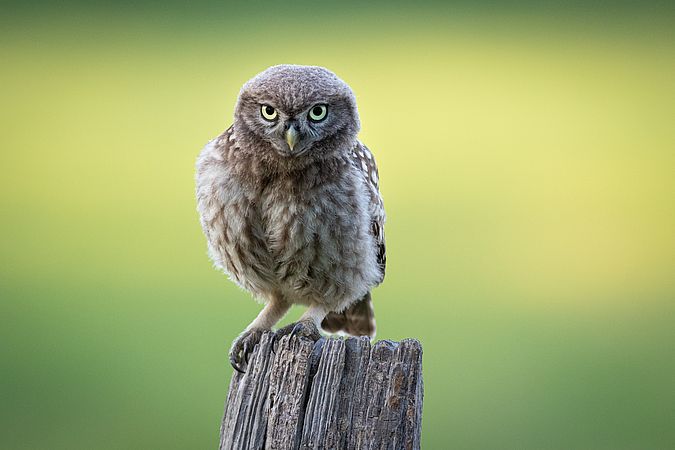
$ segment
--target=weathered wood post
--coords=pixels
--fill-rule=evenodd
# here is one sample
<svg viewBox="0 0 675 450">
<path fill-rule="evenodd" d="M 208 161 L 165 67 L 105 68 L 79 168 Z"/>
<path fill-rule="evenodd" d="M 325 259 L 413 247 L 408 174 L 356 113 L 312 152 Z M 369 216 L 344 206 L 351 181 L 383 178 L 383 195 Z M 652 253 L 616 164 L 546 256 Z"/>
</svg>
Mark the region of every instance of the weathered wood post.
<svg viewBox="0 0 675 450">
<path fill-rule="evenodd" d="M 266 333 L 252 354 L 246 374 L 235 372 L 231 381 L 221 428 L 220 450 L 266 449 L 273 450 L 302 449 L 369 449 L 414 450 L 420 448 L 421 421 L 423 396 L 422 363 L 422 348 L 417 340 L 407 339 L 400 342 L 380 341 L 372 345 L 367 338 L 321 339 L 315 343 L 303 338 L 285 336 L 279 340 L 275 354 L 272 348 L 272 333 Z"/>
</svg>

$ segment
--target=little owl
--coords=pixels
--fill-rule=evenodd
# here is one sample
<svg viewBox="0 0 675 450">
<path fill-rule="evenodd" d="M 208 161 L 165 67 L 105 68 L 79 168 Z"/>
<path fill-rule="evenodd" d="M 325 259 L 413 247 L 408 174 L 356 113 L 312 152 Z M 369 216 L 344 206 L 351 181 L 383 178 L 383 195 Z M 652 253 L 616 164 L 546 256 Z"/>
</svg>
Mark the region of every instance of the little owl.
<svg viewBox="0 0 675 450">
<path fill-rule="evenodd" d="M 205 146 L 197 160 L 196 191 L 201 224 L 208 242 L 208 252 L 217 267 L 227 273 L 232 280 L 265 304 L 261 312 L 233 343 L 229 357 L 234 368 L 241 371 L 264 330 L 270 330 L 295 303 L 309 306 L 298 322 L 278 330 L 275 337 L 290 333 L 318 339 L 319 327 L 328 332 L 375 336 L 375 324 L 370 291 L 383 280 L 385 271 L 384 210 L 378 187 L 378 170 L 372 154 L 357 138 L 360 125 L 354 94 L 346 83 L 324 67 L 281 65 L 272 67 L 254 77 L 242 87 L 236 104 L 233 125 Z"/>
</svg>

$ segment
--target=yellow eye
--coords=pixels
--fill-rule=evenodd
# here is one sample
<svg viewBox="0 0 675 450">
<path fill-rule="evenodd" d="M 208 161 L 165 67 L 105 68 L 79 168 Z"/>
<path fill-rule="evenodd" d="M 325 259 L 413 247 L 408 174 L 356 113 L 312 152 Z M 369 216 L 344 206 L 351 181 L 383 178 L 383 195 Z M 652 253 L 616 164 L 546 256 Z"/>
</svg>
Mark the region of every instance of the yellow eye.
<svg viewBox="0 0 675 450">
<path fill-rule="evenodd" d="M 327 113 L 327 109 L 326 105 L 315 105 L 310 109 L 309 113 L 309 117 L 311 121 L 317 122 L 321 121 L 326 118 Z"/>
<path fill-rule="evenodd" d="M 276 110 L 272 107 L 268 105 L 261 105 L 261 114 L 263 118 L 269 121 L 273 121 L 277 119 L 278 114 Z"/>
</svg>

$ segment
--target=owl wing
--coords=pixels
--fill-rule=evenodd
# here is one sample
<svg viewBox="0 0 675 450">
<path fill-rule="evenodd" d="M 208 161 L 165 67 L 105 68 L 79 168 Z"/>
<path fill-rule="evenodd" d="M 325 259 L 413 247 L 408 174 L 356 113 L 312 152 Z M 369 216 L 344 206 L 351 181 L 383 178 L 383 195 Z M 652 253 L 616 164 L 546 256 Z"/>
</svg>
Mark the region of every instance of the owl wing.
<svg viewBox="0 0 675 450">
<path fill-rule="evenodd" d="M 381 273 L 380 283 L 384 278 L 386 265 L 386 253 L 384 229 L 384 225 L 386 217 L 382 198 L 379 191 L 379 175 L 377 165 L 373 155 L 365 145 L 358 141 L 352 152 L 351 157 L 351 162 L 363 175 L 366 181 L 370 196 L 370 202 L 369 206 L 371 219 L 371 233 L 375 239 L 377 247 L 377 260 Z"/>
</svg>

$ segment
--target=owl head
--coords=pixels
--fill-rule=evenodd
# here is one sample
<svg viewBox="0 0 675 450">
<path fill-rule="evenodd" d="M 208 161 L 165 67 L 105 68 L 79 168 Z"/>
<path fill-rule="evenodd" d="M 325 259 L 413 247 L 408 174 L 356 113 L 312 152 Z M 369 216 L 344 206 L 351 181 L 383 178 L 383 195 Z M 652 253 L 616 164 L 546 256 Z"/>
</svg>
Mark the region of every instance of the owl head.
<svg viewBox="0 0 675 450">
<path fill-rule="evenodd" d="M 279 65 L 271 67 L 254 77 L 242 87 L 235 110 L 234 124 L 238 139 L 243 139 L 258 152 L 266 153 L 265 157 L 289 160 L 318 159 L 348 152 L 354 145 L 360 125 L 354 94 L 347 84 L 330 71 L 317 66 Z"/>
</svg>

